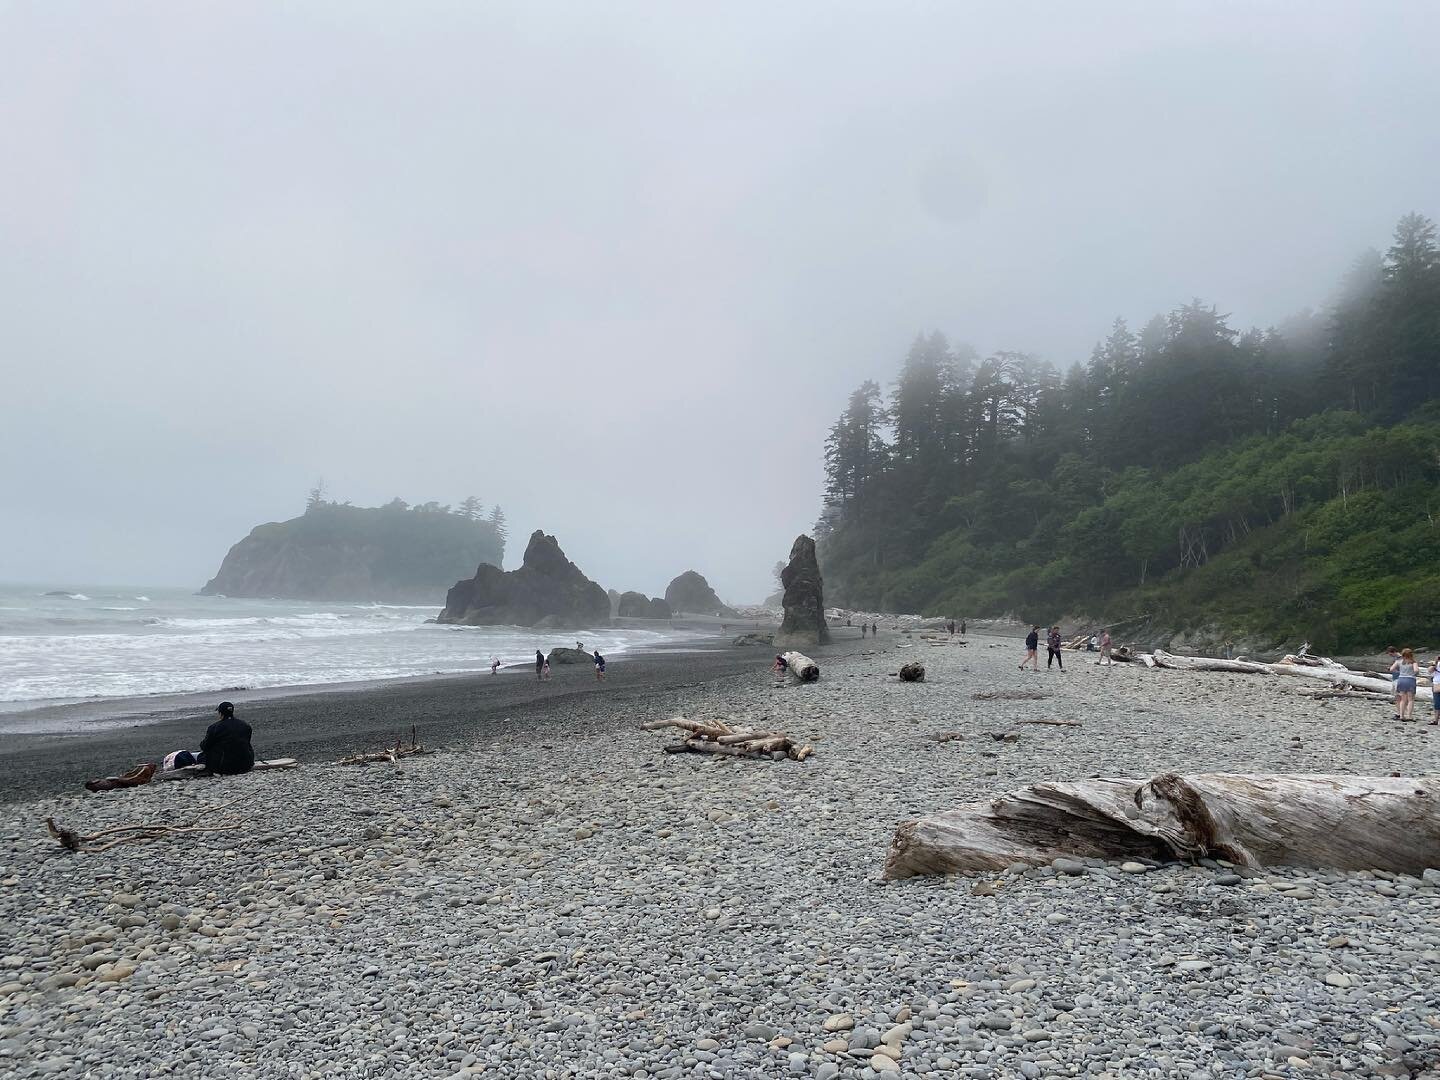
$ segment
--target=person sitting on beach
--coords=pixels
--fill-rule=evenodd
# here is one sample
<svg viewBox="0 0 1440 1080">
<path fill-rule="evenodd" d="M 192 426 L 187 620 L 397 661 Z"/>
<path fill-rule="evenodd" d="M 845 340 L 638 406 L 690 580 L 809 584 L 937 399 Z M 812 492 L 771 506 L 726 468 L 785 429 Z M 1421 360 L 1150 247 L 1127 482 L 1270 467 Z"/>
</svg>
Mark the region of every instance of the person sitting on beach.
<svg viewBox="0 0 1440 1080">
<path fill-rule="evenodd" d="M 1033 664 L 1033 669 L 1038 672 L 1038 654 L 1039 626 L 1033 626 L 1025 639 L 1026 656 L 1019 667 L 1022 671 L 1027 664 Z"/>
<path fill-rule="evenodd" d="M 207 771 L 222 775 L 236 775 L 246 773 L 253 768 L 255 760 L 251 742 L 251 729 L 249 725 L 235 716 L 233 703 L 226 701 L 219 704 L 216 710 L 220 718 L 209 726 L 200 746 L 200 763 L 204 764 Z"/>
<path fill-rule="evenodd" d="M 544 653 L 537 649 L 536 653 L 535 666 L 537 681 L 541 681 L 543 677 L 543 670 L 547 661 Z"/>
<path fill-rule="evenodd" d="M 1393 719 L 1401 721 L 1409 721 L 1413 719 L 1413 712 L 1418 670 L 1413 652 L 1410 648 L 1405 648 L 1390 669 L 1395 677 L 1395 691 L 1396 713 Z"/>
<path fill-rule="evenodd" d="M 777 674 L 783 675 L 788 672 L 788 663 L 783 655 L 777 654 L 773 665 L 771 670 Z"/>
<path fill-rule="evenodd" d="M 593 653 L 593 657 L 597 681 L 603 680 L 605 676 L 605 669 L 606 663 L 603 657 L 596 649 Z"/>
</svg>

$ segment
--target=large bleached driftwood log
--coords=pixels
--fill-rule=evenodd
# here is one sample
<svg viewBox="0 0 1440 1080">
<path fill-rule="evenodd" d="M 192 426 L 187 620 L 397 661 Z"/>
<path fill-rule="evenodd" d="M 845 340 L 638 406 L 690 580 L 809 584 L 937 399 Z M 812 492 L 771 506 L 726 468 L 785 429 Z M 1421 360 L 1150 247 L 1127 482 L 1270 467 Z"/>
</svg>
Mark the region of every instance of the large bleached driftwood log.
<svg viewBox="0 0 1440 1080">
<path fill-rule="evenodd" d="M 816 682 L 821 674 L 818 665 L 809 657 L 797 651 L 790 651 L 782 654 L 787 663 L 789 673 L 804 683 Z"/>
<path fill-rule="evenodd" d="M 1440 862 L 1440 777 L 1405 778 L 1322 775 L 1166 774 L 1148 779 L 1096 779 L 1035 784 L 995 799 L 901 823 L 894 836 L 883 872 L 887 878 L 954 872 L 996 871 L 1017 862 L 1040 866 L 1062 856 L 1116 858 L 1137 856 L 1164 859 L 1222 858 L 1243 866 L 1288 865 L 1348 870 L 1377 869 L 1415 874 Z"/>
<path fill-rule="evenodd" d="M 1152 656 L 1159 667 L 1186 670 L 1205 670 L 1230 671 L 1259 674 L 1287 675 L 1324 681 L 1332 685 L 1343 685 L 1393 696 L 1394 686 L 1389 677 L 1351 671 L 1331 660 L 1318 665 L 1297 662 L 1269 664 L 1245 661 L 1235 661 L 1204 657 L 1181 656 L 1156 650 Z M 1423 686 L 1427 680 L 1418 680 Z"/>
</svg>

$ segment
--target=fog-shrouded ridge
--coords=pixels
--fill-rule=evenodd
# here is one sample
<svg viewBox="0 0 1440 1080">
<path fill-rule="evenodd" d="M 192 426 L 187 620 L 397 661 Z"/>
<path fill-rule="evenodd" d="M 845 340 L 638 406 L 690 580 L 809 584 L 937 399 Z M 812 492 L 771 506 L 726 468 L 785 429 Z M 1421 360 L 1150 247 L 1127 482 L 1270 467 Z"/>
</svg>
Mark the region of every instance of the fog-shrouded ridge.
<svg viewBox="0 0 1440 1080">
<path fill-rule="evenodd" d="M 769 569 L 814 518 L 823 475 L 819 441 L 855 386 L 883 369 L 919 327 L 942 326 L 980 351 L 1026 350 L 1063 369 L 1083 360 L 1117 313 L 1139 322 L 1200 296 L 1244 327 L 1273 325 L 1320 299 L 1354 257 L 1409 210 L 1435 214 L 1437 87 L 1433 71 L 1440 7 L 1423 3 L 860 5 L 738 3 L 711 10 L 632 4 L 339 5 L 290 8 L 159 3 L 136 8 L 11 4 L 0 17 L 0 138 L 14 167 L 0 170 L 0 478 L 6 497 L 0 577 L 33 581 L 142 581 L 199 587 L 231 544 L 257 524 L 294 517 L 320 475 L 334 498 L 374 507 L 395 497 L 504 506 L 517 537 L 543 527 L 602 586 L 657 596 L 682 569 L 697 568 L 729 604 L 771 592 Z"/>
</svg>

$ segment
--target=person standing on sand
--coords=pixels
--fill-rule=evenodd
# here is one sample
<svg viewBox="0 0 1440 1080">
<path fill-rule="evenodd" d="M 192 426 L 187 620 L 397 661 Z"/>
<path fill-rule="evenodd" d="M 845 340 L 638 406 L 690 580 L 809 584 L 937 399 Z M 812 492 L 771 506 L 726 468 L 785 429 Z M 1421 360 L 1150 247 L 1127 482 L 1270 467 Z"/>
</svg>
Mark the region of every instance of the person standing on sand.
<svg viewBox="0 0 1440 1080">
<path fill-rule="evenodd" d="M 1061 650 L 1062 641 L 1058 625 L 1052 627 L 1047 635 L 1047 670 L 1049 670 L 1052 662 L 1058 663 L 1060 671 L 1064 673 L 1063 661 Z"/>
<path fill-rule="evenodd" d="M 597 681 L 603 681 L 605 674 L 605 661 L 597 649 L 593 653 L 593 657 Z"/>
<path fill-rule="evenodd" d="M 1432 707 L 1432 720 L 1429 726 L 1440 726 L 1440 656 L 1437 656 L 1431 671 Z"/>
<path fill-rule="evenodd" d="M 1413 719 L 1414 700 L 1416 692 L 1418 667 L 1415 662 L 1413 651 L 1409 648 L 1405 648 L 1390 669 L 1395 676 L 1396 706 L 1395 721 L 1409 721 Z"/>
<path fill-rule="evenodd" d="M 542 673 L 543 681 L 549 681 L 551 677 L 551 666 L 547 657 L 543 665 L 543 669 Z"/>
<path fill-rule="evenodd" d="M 966 635 L 967 630 L 967 626 L 966 621 L 962 618 L 960 625 L 960 634 L 962 637 Z"/>
<path fill-rule="evenodd" d="M 493 657 L 490 669 L 491 676 L 493 676 L 497 673 L 500 666 L 500 662 L 497 657 Z"/>
<path fill-rule="evenodd" d="M 536 653 L 535 666 L 537 681 L 541 681 L 543 677 L 543 670 L 546 663 L 546 658 L 543 652 L 537 649 Z"/>
<path fill-rule="evenodd" d="M 1108 667 L 1113 667 L 1112 648 L 1112 639 L 1108 628 L 1102 630 L 1099 643 L 1100 659 L 1098 662 Z"/>
<path fill-rule="evenodd" d="M 949 636 L 954 636 L 955 632 L 955 623 L 952 619 L 947 624 L 947 628 Z"/>
<path fill-rule="evenodd" d="M 868 624 L 863 622 L 861 626 L 862 634 L 862 639 L 866 638 L 868 631 Z"/>
<path fill-rule="evenodd" d="M 1027 663 L 1033 663 L 1034 670 L 1038 673 L 1038 653 L 1039 627 L 1034 625 L 1025 638 L 1026 655 L 1019 667 L 1023 671 Z"/>
</svg>

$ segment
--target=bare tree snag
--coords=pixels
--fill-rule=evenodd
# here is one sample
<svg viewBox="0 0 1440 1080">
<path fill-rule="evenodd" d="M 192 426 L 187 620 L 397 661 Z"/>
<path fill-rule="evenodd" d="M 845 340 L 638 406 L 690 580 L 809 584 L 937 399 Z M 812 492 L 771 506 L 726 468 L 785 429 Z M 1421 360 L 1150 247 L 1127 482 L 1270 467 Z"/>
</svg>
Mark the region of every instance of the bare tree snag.
<svg viewBox="0 0 1440 1080">
<path fill-rule="evenodd" d="M 1417 875 L 1436 862 L 1440 847 L 1440 777 L 1409 778 L 1271 774 L 1200 774 L 1183 777 L 1169 772 L 1149 779 L 1096 779 L 1035 784 L 989 801 L 900 823 L 884 865 L 887 879 L 939 873 L 994 871 L 1016 863 L 1042 865 L 1062 856 L 1116 858 L 1137 856 L 1164 859 L 1222 858 L 1243 866 L 1287 865 L 1348 870 L 1378 869 Z"/>
</svg>

